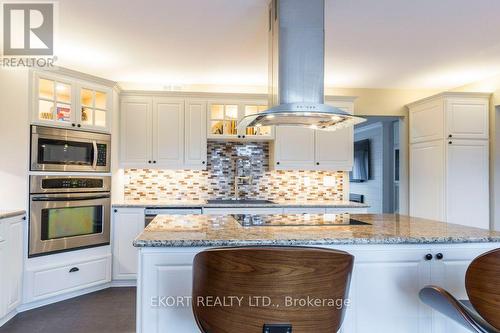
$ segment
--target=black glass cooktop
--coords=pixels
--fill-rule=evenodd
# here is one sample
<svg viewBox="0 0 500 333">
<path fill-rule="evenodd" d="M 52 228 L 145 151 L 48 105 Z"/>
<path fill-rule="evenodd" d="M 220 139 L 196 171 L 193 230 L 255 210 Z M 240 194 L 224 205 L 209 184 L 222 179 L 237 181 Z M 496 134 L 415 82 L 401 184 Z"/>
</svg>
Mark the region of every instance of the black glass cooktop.
<svg viewBox="0 0 500 333">
<path fill-rule="evenodd" d="M 241 214 L 236 215 L 232 215 L 232 217 L 245 227 L 262 226 L 285 226 L 289 227 L 294 226 L 357 226 L 370 225 L 370 223 L 351 218 L 350 214 L 301 214 L 263 215 Z"/>
</svg>

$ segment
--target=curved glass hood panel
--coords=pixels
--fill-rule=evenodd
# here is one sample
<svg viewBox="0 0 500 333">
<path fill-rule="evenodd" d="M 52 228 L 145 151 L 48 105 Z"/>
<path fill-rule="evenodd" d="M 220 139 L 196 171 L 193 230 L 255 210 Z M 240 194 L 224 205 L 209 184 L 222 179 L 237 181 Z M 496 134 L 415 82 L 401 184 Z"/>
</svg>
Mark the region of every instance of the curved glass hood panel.
<svg viewBox="0 0 500 333">
<path fill-rule="evenodd" d="M 316 129 L 333 131 L 345 127 L 354 125 L 366 121 L 364 118 L 354 116 L 338 108 L 326 104 L 304 103 L 289 103 L 279 105 L 260 113 L 246 116 L 238 123 L 238 129 L 243 130 L 248 127 L 273 126 L 295 126 L 308 127 L 312 129 Z"/>
</svg>

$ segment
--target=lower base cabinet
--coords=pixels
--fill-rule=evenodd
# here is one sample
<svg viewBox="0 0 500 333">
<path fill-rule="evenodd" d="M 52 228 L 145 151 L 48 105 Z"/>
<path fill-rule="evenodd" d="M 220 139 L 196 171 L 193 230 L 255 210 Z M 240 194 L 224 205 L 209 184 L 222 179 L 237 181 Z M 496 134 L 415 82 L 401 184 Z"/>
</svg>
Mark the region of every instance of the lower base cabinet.
<svg viewBox="0 0 500 333">
<path fill-rule="evenodd" d="M 344 250 L 356 256 L 349 296 L 351 301 L 341 331 L 343 333 L 458 333 L 467 332 L 450 320 L 435 312 L 419 300 L 418 293 L 424 286 L 431 284 L 442 286 L 458 298 L 465 299 L 465 273 L 471 261 L 480 254 L 500 246 L 498 243 L 492 244 L 415 245 L 372 245 L 334 246 L 335 249 Z M 137 332 L 158 332 L 199 333 L 189 304 L 169 307 L 168 300 L 172 297 L 187 297 L 191 295 L 192 263 L 194 256 L 204 248 L 144 248 L 140 249 L 138 292 Z M 432 254 L 431 261 L 425 257 Z"/>
<path fill-rule="evenodd" d="M 27 223 L 22 215 L 10 218 L 0 219 L 0 326 L 3 322 L 5 317 L 15 311 L 17 307 L 21 304 L 22 298 L 23 263 L 24 263 L 23 250 L 24 225 Z"/>
</svg>

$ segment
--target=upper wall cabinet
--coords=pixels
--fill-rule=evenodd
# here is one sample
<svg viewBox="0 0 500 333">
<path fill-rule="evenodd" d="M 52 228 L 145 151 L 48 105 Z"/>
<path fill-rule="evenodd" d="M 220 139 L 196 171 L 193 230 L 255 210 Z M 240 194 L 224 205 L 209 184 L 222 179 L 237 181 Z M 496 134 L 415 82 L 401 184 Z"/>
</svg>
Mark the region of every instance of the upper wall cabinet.
<svg viewBox="0 0 500 333">
<path fill-rule="evenodd" d="M 206 169 L 207 144 L 205 128 L 206 120 L 206 102 L 195 100 L 185 100 L 180 98 L 158 97 L 145 97 L 136 96 L 122 98 L 120 111 L 121 119 L 121 163 L 123 167 L 177 169 Z"/>
<path fill-rule="evenodd" d="M 60 127 L 72 127 L 96 131 L 110 132 L 110 125 L 112 105 L 112 93 L 111 88 L 76 79 L 71 77 L 42 72 L 35 72 L 33 75 L 33 84 L 32 123 Z"/>
<path fill-rule="evenodd" d="M 267 102 L 263 100 L 213 100 L 208 103 L 207 129 L 208 139 L 225 140 L 245 140 L 249 141 L 256 140 L 274 140 L 274 135 L 273 128 L 264 126 L 262 127 L 248 128 L 243 131 L 237 131 L 237 123 L 245 116 L 261 112 L 267 109 Z"/>
<path fill-rule="evenodd" d="M 309 128 L 277 126 L 275 130 L 276 132 L 276 137 L 274 142 L 271 146 L 271 168 L 278 170 L 318 170 L 349 171 L 352 169 L 353 161 L 353 148 L 354 144 L 353 133 L 353 127 L 344 128 L 334 131 L 326 131 L 309 129 Z M 326 103 L 344 110 L 352 114 L 354 113 L 354 98 L 343 97 L 326 101 Z"/>
<path fill-rule="evenodd" d="M 458 139 L 488 139 L 489 135 L 489 127 L 488 123 L 489 111 L 489 96 L 486 94 L 470 93 L 445 93 L 409 105 L 410 129 L 410 143 L 416 143 L 449 138 Z"/>
</svg>

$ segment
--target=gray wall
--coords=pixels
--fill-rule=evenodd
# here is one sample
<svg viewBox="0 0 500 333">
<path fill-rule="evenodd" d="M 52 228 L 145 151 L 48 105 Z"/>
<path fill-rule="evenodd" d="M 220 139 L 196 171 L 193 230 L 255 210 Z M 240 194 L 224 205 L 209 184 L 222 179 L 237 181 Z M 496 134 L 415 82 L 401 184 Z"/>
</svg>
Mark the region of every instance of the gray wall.
<svg viewBox="0 0 500 333">
<path fill-rule="evenodd" d="M 368 121 L 367 125 L 355 128 L 355 141 L 366 139 L 370 139 L 370 148 L 371 162 L 370 160 L 371 175 L 370 180 L 360 183 L 350 182 L 350 193 L 363 194 L 365 197 L 365 201 L 370 207 L 367 212 L 374 213 L 393 213 L 395 208 L 394 205 L 394 173 L 393 166 L 394 160 L 393 156 L 394 152 L 394 130 L 393 125 L 395 120 L 391 117 L 384 118 L 382 117 L 375 117 Z"/>
</svg>

